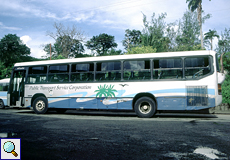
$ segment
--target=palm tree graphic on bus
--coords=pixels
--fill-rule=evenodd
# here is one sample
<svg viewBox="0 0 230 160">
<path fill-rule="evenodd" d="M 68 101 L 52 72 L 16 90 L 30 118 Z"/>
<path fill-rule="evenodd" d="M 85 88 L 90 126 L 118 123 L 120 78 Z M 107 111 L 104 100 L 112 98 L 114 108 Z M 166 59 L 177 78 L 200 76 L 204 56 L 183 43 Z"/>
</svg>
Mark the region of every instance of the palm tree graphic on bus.
<svg viewBox="0 0 230 160">
<path fill-rule="evenodd" d="M 113 92 L 117 92 L 117 90 L 113 89 L 114 85 L 107 86 L 109 85 L 104 84 L 104 86 L 100 85 L 99 87 L 98 85 L 98 90 L 93 91 L 96 92 L 97 92 L 96 97 L 115 97 L 115 93 Z"/>
</svg>

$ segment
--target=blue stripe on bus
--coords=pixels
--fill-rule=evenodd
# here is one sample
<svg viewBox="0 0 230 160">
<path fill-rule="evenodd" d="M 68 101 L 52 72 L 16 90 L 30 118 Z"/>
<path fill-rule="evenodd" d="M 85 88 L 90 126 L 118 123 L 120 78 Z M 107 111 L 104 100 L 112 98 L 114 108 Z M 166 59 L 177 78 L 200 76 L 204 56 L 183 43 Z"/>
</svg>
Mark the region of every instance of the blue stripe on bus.
<svg viewBox="0 0 230 160">
<path fill-rule="evenodd" d="M 7 92 L 3 91 L 0 91 L 0 96 L 7 96 Z"/>
<path fill-rule="evenodd" d="M 204 109 L 208 108 L 215 107 L 215 98 L 208 98 L 208 105 L 206 106 L 188 106 L 187 103 L 187 97 L 171 97 L 173 98 L 167 97 L 168 98 L 164 97 L 160 97 L 156 98 L 157 100 L 158 108 L 156 109 L 161 110 L 197 110 Z"/>
<path fill-rule="evenodd" d="M 7 106 L 7 91 L 0 91 L 0 99 L 2 99 L 5 106 L 6 104 Z"/>
<path fill-rule="evenodd" d="M 180 89 L 172 89 L 158 90 L 151 91 L 149 92 L 153 94 L 168 93 L 187 93 L 187 89 L 186 88 L 184 89 L 178 88 Z M 208 89 L 208 94 L 211 95 L 215 95 L 215 89 Z"/>
<path fill-rule="evenodd" d="M 148 91 L 144 93 L 150 93 L 154 95 L 155 94 L 171 93 L 180 93 L 187 94 L 187 90 L 186 88 L 182 89 L 184 88 L 180 88 L 176 89 L 168 89 L 160 90 Z M 208 95 L 215 95 L 215 89 L 208 89 Z M 123 96 L 121 97 L 135 97 L 136 93 L 132 94 Z M 124 94 L 126 92 L 122 93 Z M 122 90 L 124 91 L 126 90 Z"/>
<path fill-rule="evenodd" d="M 123 102 L 122 99 L 127 97 L 131 98 L 135 96 L 136 94 L 137 93 L 123 96 L 123 94 L 127 91 L 125 90 L 117 90 L 118 94 L 114 99 L 114 101 L 117 101 L 117 104 L 103 104 L 102 101 L 107 98 L 103 97 L 96 97 L 96 94 L 91 95 L 87 96 L 88 92 L 77 92 L 60 96 L 59 97 L 49 98 L 48 99 L 49 104 L 49 108 L 74 108 L 95 109 L 132 109 L 132 100 Z M 190 110 L 208 108 L 213 107 L 215 106 L 187 106 L 187 96 L 183 96 L 175 98 L 175 96 L 169 97 L 171 96 L 166 96 L 168 97 L 157 97 L 158 109 L 159 110 Z M 149 91 L 148 93 L 154 94 L 175 93 L 181 93 L 186 95 L 187 93 L 187 89 L 185 88 L 180 88 L 176 89 L 169 89 L 159 90 Z M 208 94 L 211 95 L 215 95 L 215 90 L 213 89 L 208 89 Z M 209 98 L 209 104 L 215 104 L 215 99 L 213 98 Z M 122 100 L 120 101 L 120 103 L 118 99 Z M 113 101 L 113 100 L 109 100 L 109 101 Z M 81 97 L 78 96 L 80 95 Z M 79 100 L 78 102 L 76 101 Z"/>
<path fill-rule="evenodd" d="M 172 93 L 180 93 L 187 94 L 187 90 L 184 88 L 185 89 L 180 88 L 178 89 L 168 89 L 160 90 L 148 91 L 145 93 L 150 93 L 154 95 L 155 94 Z M 79 97 L 79 96 L 76 95 L 82 95 L 81 97 L 86 98 L 86 96 L 88 93 L 89 92 L 76 92 L 74 93 L 63 95 L 57 97 L 51 98 L 49 98 L 49 101 L 52 101 L 59 98 L 72 98 L 70 97 L 74 98 L 74 96 Z M 127 91 L 125 90 L 118 90 L 118 95 L 115 96 L 118 97 L 135 97 L 135 96 L 137 93 L 127 95 L 123 96 L 123 94 Z M 208 89 L 208 94 L 211 95 L 215 95 L 215 90 L 213 89 Z M 96 94 L 91 95 L 87 96 L 88 97 L 87 98 L 91 98 L 95 97 L 96 99 Z"/>
<path fill-rule="evenodd" d="M 72 98 L 70 99 L 66 99 L 58 101 L 51 103 L 49 103 L 49 108 L 67 108 L 71 109 L 75 108 L 80 109 L 111 109 L 128 110 L 132 110 L 132 101 L 120 102 L 119 102 L 112 104 L 103 104 L 103 100 L 107 98 L 97 98 L 83 102 L 76 102 L 77 100 L 77 98 Z M 179 98 L 180 97 L 175 98 L 175 97 L 170 98 L 160 97 L 161 98 L 157 98 L 156 97 L 158 106 L 157 110 L 198 110 L 203 109 L 210 108 L 215 106 L 215 99 L 213 98 L 209 98 L 208 101 L 209 105 L 207 106 L 187 106 L 187 98 L 183 97 Z M 116 99 L 113 100 L 116 101 Z"/>
</svg>

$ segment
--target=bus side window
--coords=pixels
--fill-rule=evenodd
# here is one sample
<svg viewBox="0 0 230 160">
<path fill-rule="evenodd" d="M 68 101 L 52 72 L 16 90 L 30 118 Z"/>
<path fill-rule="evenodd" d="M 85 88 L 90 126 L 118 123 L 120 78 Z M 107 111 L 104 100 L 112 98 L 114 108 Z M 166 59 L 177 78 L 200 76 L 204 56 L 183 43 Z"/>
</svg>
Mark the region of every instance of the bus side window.
<svg viewBox="0 0 230 160">
<path fill-rule="evenodd" d="M 182 59 L 178 58 L 173 58 L 175 59 L 170 58 L 172 59 L 163 59 L 155 60 L 153 61 L 154 65 L 153 72 L 153 79 L 182 79 L 183 77 L 182 63 Z"/>
<path fill-rule="evenodd" d="M 51 65 L 53 66 L 49 66 L 49 72 L 48 76 L 49 82 L 69 82 L 69 65 Z"/>
<path fill-rule="evenodd" d="M 97 81 L 120 81 L 121 79 L 121 62 L 115 61 L 111 61 L 113 62 L 107 62 L 97 63 L 96 78 Z"/>
<path fill-rule="evenodd" d="M 94 80 L 94 63 L 81 63 L 77 64 L 73 64 L 72 66 L 71 73 L 71 82 L 78 82 L 85 81 L 83 82 L 92 81 Z"/>
<path fill-rule="evenodd" d="M 140 60 L 138 61 L 125 61 L 124 64 L 124 74 L 123 76 L 124 80 L 150 80 L 151 78 L 150 65 L 150 61 L 148 60 L 144 61 L 146 60 Z"/>
<path fill-rule="evenodd" d="M 42 83 L 46 82 L 47 78 L 46 77 L 47 70 L 47 66 L 37 66 L 35 67 L 29 67 L 29 70 L 27 79 L 27 83 Z"/>
<path fill-rule="evenodd" d="M 3 85 L 3 91 L 8 91 L 8 89 L 9 85 L 7 84 L 5 85 Z M 0 91 L 1 91 L 1 90 L 0 89 Z"/>
<path fill-rule="evenodd" d="M 194 79 L 199 78 L 208 74 L 212 71 L 211 70 L 209 63 L 209 57 L 202 57 L 198 58 L 186 58 L 185 61 L 185 78 L 188 79 Z"/>
</svg>

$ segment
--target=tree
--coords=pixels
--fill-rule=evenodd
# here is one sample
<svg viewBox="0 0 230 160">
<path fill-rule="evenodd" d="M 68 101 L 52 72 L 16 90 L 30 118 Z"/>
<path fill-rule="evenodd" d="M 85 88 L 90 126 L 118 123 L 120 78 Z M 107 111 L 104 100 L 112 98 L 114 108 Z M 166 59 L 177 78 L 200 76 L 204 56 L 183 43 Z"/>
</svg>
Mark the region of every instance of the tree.
<svg viewBox="0 0 230 160">
<path fill-rule="evenodd" d="M 30 48 L 27 47 L 20 39 L 16 34 L 7 34 L 9 35 L 5 35 L 0 41 L 0 79 L 3 78 L 9 77 L 11 72 L 12 67 L 14 64 L 14 63 L 18 62 L 35 61 L 39 59 L 30 56 Z"/>
<path fill-rule="evenodd" d="M 11 72 L 12 66 L 6 67 L 1 61 L 0 59 L 0 79 L 3 79 L 8 77 L 9 79 Z"/>
<path fill-rule="evenodd" d="M 230 104 L 230 91 L 229 93 L 230 87 L 230 73 L 229 75 L 230 71 L 230 52 L 226 52 L 223 56 L 223 62 L 224 70 L 228 72 L 227 73 L 225 79 L 225 80 L 222 85 L 222 91 L 223 101 L 221 102 L 226 103 Z"/>
<path fill-rule="evenodd" d="M 78 57 L 82 55 L 84 51 L 84 48 L 82 44 L 83 40 L 85 39 L 84 34 L 81 30 L 77 29 L 78 28 L 74 25 L 73 24 L 72 28 L 68 27 L 65 27 L 63 24 L 59 23 L 60 24 L 54 23 L 54 28 L 56 29 L 56 33 L 50 32 L 47 33 L 48 36 L 52 37 L 55 41 L 54 45 L 52 47 L 52 53 L 54 57 L 57 57 L 58 55 L 62 55 L 63 57 L 68 58 Z M 44 46 L 44 50 L 45 52 L 46 50 L 47 54 L 50 54 L 49 44 L 48 44 Z"/>
<path fill-rule="evenodd" d="M 23 43 L 20 39 L 16 34 L 7 34 L 9 35 L 5 35 L 0 41 L 0 59 L 4 66 L 7 67 L 12 66 L 14 63 L 22 61 L 25 56 L 29 56 L 30 54 L 30 48 L 29 48 L 24 44 Z"/>
<path fill-rule="evenodd" d="M 122 50 L 116 50 L 112 48 L 113 49 L 108 50 L 107 55 L 121 55 L 122 54 Z"/>
<path fill-rule="evenodd" d="M 188 3 L 188 7 L 193 13 L 196 9 L 197 11 L 197 17 L 199 24 L 200 28 L 200 32 L 201 46 L 202 50 L 203 48 L 203 40 L 202 25 L 202 0 L 186 0 L 186 3 Z M 212 0 L 208 0 L 210 1 Z"/>
<path fill-rule="evenodd" d="M 215 50 L 218 54 L 218 55 L 222 55 L 220 54 L 230 52 L 230 27 L 229 29 L 225 28 L 224 32 L 221 32 L 220 39 L 219 37 L 218 44 Z"/>
<path fill-rule="evenodd" d="M 153 46 L 143 46 L 139 47 L 134 47 L 130 49 L 126 50 L 129 51 L 125 54 L 136 54 L 151 53 L 156 53 L 157 49 L 152 47 Z"/>
<path fill-rule="evenodd" d="M 223 55 L 223 62 L 224 70 L 227 71 L 226 77 L 224 83 L 222 85 L 222 89 L 223 103 L 227 103 L 230 104 L 230 91 L 229 93 L 230 85 L 230 27 L 228 30 L 226 27 L 223 33 L 222 31 L 219 39 L 218 44 L 215 50 L 218 53 L 219 57 L 222 53 Z"/>
<path fill-rule="evenodd" d="M 141 43 L 141 31 L 137 30 L 132 30 L 126 29 L 125 32 L 125 39 L 121 42 L 123 42 L 123 46 L 124 46 L 126 50 L 130 49 L 130 48 L 139 46 Z"/>
<path fill-rule="evenodd" d="M 210 40 L 211 50 L 213 50 L 213 48 L 212 41 L 214 37 L 220 38 L 219 37 L 219 36 L 216 31 L 217 30 L 210 30 L 209 28 L 209 32 L 205 33 L 204 36 L 205 34 L 204 40 Z"/>
<path fill-rule="evenodd" d="M 192 12 L 186 11 L 183 16 L 181 20 L 179 20 L 178 28 L 176 38 L 176 47 L 175 47 L 177 51 L 184 51 L 197 50 L 201 49 L 199 38 L 199 25 L 196 17 L 197 15 L 197 13 L 196 12 Z"/>
<path fill-rule="evenodd" d="M 143 13 L 143 20 L 144 28 L 142 32 L 141 39 L 142 45 L 145 46 L 151 46 L 154 48 L 156 48 L 157 52 L 165 52 L 170 50 L 169 47 L 171 42 L 169 38 L 166 33 L 167 33 L 166 30 L 171 28 L 167 28 L 168 25 L 165 23 L 164 19 L 165 19 L 167 14 L 166 13 L 162 13 L 158 18 L 155 18 L 155 13 L 153 13 L 153 15 L 151 19 L 151 22 L 148 22 L 146 17 Z"/>
<path fill-rule="evenodd" d="M 106 55 L 109 49 L 112 49 L 117 47 L 117 43 L 115 43 L 115 41 L 114 36 L 113 36 L 103 33 L 98 36 L 94 36 L 88 41 L 87 42 L 85 45 L 87 48 L 93 51 L 96 51 L 97 55 L 102 56 L 102 55 Z"/>
</svg>

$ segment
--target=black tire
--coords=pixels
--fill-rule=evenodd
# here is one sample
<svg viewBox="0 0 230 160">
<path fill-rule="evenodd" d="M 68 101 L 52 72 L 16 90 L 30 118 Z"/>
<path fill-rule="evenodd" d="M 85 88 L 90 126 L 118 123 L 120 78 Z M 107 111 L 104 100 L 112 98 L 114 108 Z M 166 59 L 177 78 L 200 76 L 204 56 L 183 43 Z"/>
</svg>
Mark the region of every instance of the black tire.
<svg viewBox="0 0 230 160">
<path fill-rule="evenodd" d="M 135 103 L 134 109 L 136 113 L 139 116 L 137 117 L 144 118 L 148 118 L 153 117 L 153 116 L 156 112 L 156 105 L 154 100 L 148 97 L 142 97 L 138 99 Z"/>
<path fill-rule="evenodd" d="M 56 109 L 56 111 L 58 114 L 62 114 L 66 112 L 67 109 Z"/>
<path fill-rule="evenodd" d="M 3 100 L 0 100 L 0 109 L 4 109 L 5 107 Z"/>
<path fill-rule="evenodd" d="M 37 97 L 33 102 L 33 109 L 36 114 L 43 114 L 47 112 L 48 108 L 48 103 L 46 98 L 44 97 Z"/>
</svg>

